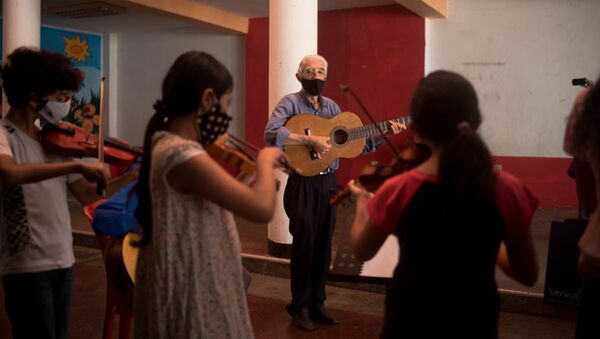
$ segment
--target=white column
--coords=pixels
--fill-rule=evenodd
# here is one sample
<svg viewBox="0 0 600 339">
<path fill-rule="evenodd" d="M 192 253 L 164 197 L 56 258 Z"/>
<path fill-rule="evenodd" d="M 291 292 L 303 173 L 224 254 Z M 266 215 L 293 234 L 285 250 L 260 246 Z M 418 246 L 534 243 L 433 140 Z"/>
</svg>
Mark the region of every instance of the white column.
<svg viewBox="0 0 600 339">
<path fill-rule="evenodd" d="M 108 62 L 103 62 L 104 65 L 101 72 L 107 76 L 108 102 L 106 102 L 108 109 L 108 133 L 112 136 L 122 137 L 122 133 L 118 129 L 119 124 L 118 107 L 118 46 L 118 36 L 115 32 L 105 35 L 108 40 L 103 42 L 103 47 L 107 46 L 108 51 L 103 52 L 103 61 L 108 59 Z"/>
<path fill-rule="evenodd" d="M 295 75 L 299 62 L 305 55 L 317 53 L 318 0 L 269 0 L 269 113 L 284 95 L 300 90 L 300 83 L 296 80 Z M 288 230 L 289 220 L 283 208 L 283 194 L 287 180 L 287 174 L 280 173 L 276 176 L 280 183 L 277 199 L 277 206 L 273 220 L 268 224 L 269 254 L 277 256 L 285 256 L 285 248 L 291 248 L 292 238 Z"/>
<path fill-rule="evenodd" d="M 3 33 L 2 61 L 5 62 L 8 55 L 17 48 L 23 46 L 40 48 L 41 14 L 41 0 L 3 0 L 3 11 L 2 15 L 3 27 Z M 8 104 L 3 95 L 3 116 L 8 110 Z"/>
</svg>

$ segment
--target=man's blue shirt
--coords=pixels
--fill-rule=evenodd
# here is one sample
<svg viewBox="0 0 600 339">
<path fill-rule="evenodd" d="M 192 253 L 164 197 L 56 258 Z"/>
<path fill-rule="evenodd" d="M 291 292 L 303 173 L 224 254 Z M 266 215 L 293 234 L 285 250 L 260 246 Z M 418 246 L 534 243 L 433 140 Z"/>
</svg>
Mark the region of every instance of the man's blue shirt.
<svg viewBox="0 0 600 339">
<path fill-rule="evenodd" d="M 291 133 L 284 125 L 293 116 L 300 114 L 313 114 L 329 120 L 341 112 L 337 104 L 332 100 L 323 96 L 319 97 L 320 105 L 319 109 L 314 109 L 303 89 L 301 91 L 284 96 L 275 107 L 265 128 L 264 137 L 265 144 L 268 146 L 276 146 L 285 149 L 284 142 Z M 367 138 L 364 153 L 372 151 L 376 149 L 380 142 L 373 142 L 372 138 Z M 339 166 L 339 160 L 335 159 L 328 167 L 332 170 L 337 170 Z"/>
</svg>

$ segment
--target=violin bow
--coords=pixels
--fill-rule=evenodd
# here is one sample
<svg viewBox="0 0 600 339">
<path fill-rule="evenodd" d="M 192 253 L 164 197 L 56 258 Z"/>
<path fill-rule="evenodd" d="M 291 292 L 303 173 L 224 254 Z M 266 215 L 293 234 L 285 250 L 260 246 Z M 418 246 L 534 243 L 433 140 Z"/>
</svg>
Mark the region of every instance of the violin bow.
<svg viewBox="0 0 600 339">
<path fill-rule="evenodd" d="M 377 129 L 383 137 L 386 144 L 390 149 L 397 159 L 400 157 L 400 153 L 398 149 L 392 144 L 387 136 L 365 106 L 349 85 L 340 84 L 340 87 L 343 93 L 349 93 L 355 100 L 363 111 L 367 116 L 371 122 L 371 123 L 375 125 Z"/>
<path fill-rule="evenodd" d="M 98 161 L 102 164 L 104 164 L 104 130 L 103 125 L 104 99 L 104 95 L 105 81 L 106 77 L 103 76 L 101 79 L 100 88 L 99 118 L 98 131 Z M 97 185 L 97 194 L 105 198 L 106 196 L 106 182 L 103 178 L 99 178 Z"/>
</svg>

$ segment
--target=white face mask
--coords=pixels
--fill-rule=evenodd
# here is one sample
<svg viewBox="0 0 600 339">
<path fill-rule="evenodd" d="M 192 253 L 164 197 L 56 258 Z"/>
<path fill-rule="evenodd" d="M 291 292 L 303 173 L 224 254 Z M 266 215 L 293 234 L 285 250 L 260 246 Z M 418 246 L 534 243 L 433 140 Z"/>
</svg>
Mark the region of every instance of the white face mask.
<svg viewBox="0 0 600 339">
<path fill-rule="evenodd" d="M 57 101 L 48 101 L 45 105 L 39 112 L 42 117 L 50 123 L 57 125 L 69 114 L 71 105 L 71 100 L 65 102 Z"/>
</svg>

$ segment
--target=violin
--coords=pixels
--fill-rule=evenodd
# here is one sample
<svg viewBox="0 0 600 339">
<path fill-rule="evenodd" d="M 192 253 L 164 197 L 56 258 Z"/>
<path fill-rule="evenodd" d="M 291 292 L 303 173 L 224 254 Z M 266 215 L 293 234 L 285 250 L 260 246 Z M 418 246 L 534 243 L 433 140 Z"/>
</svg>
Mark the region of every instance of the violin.
<svg viewBox="0 0 600 339">
<path fill-rule="evenodd" d="M 208 154 L 216 160 L 222 163 L 232 167 L 247 175 L 254 175 L 256 171 L 256 167 L 255 156 L 251 154 L 246 148 L 249 148 L 258 153 L 258 148 L 251 145 L 229 134 L 225 134 L 210 144 L 203 145 Z"/>
<path fill-rule="evenodd" d="M 214 159 L 225 165 L 228 169 L 233 168 L 239 171 L 237 179 L 247 184 L 254 180 L 257 166 L 256 163 L 256 158 L 260 149 L 253 145 L 230 134 L 226 133 L 210 144 L 204 144 L 203 146 L 209 155 Z M 295 171 L 285 163 L 281 163 L 283 171 L 289 174 Z"/>
<path fill-rule="evenodd" d="M 254 180 L 256 171 L 256 155 L 260 152 L 258 148 L 228 133 L 219 136 L 213 143 L 203 145 L 208 154 L 214 159 L 223 165 L 228 172 L 235 176 L 240 181 L 246 184 L 250 184 Z"/>
<path fill-rule="evenodd" d="M 46 152 L 62 156 L 78 158 L 87 157 L 98 157 L 99 138 L 95 135 L 86 131 L 82 128 L 68 122 L 63 121 L 58 125 L 48 123 L 43 126 L 41 133 L 41 138 L 43 147 Z M 144 153 L 141 149 L 131 146 L 125 142 L 107 136 L 104 140 L 104 151 L 105 161 L 110 164 L 120 167 L 126 167 L 132 164 L 137 158 Z"/>
<path fill-rule="evenodd" d="M 399 155 L 393 158 L 389 164 L 383 164 L 376 161 L 372 162 L 363 168 L 356 182 L 363 186 L 367 191 L 372 192 L 376 191 L 387 179 L 409 170 L 419 165 L 429 158 L 431 152 L 428 147 L 422 144 L 414 144 L 399 150 Z M 351 195 L 350 188 L 346 187 L 336 192 L 331 194 L 329 202 L 333 205 L 338 205 Z"/>
</svg>

